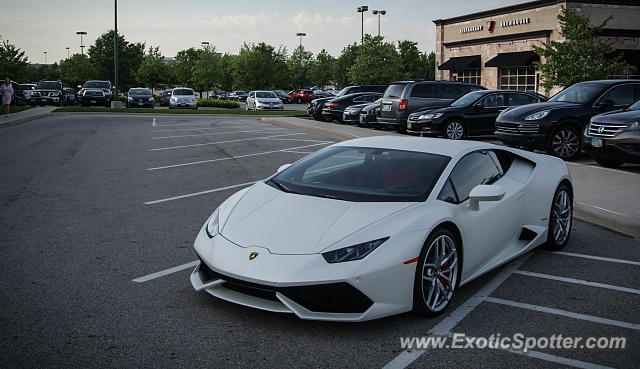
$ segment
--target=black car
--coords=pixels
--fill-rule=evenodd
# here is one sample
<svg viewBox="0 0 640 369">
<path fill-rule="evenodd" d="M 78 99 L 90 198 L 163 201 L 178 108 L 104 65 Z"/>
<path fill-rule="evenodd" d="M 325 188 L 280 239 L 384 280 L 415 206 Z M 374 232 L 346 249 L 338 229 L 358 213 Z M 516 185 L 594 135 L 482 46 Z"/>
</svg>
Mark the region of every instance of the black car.
<svg viewBox="0 0 640 369">
<path fill-rule="evenodd" d="M 366 92 L 362 92 L 358 93 L 355 93 L 335 98 L 325 103 L 322 112 L 322 120 L 329 122 L 333 121 L 334 119 L 342 122 L 343 113 L 344 109 L 355 104 L 366 103 L 371 103 L 382 97 L 382 93 Z"/>
<path fill-rule="evenodd" d="M 450 139 L 461 139 L 469 136 L 493 134 L 495 129 L 495 121 L 500 112 L 512 107 L 544 101 L 548 98 L 534 92 L 526 92 L 506 90 L 481 90 L 471 92 L 454 101 L 448 107 L 420 111 L 412 113 L 407 120 L 407 132 L 416 134 L 434 136 L 443 136 Z"/>
<path fill-rule="evenodd" d="M 89 80 L 83 84 L 78 92 L 78 103 L 83 106 L 96 105 L 110 107 L 114 95 L 113 86 L 110 81 L 96 80 Z M 98 90 L 102 91 L 101 95 Z"/>
<path fill-rule="evenodd" d="M 560 92 L 544 103 L 532 104 L 509 109 L 500 114 L 496 120 L 496 138 L 508 144 L 533 149 L 547 150 L 551 154 L 566 160 L 573 160 L 581 153 L 582 145 L 582 133 L 592 117 L 597 114 L 627 107 L 640 97 L 640 80 L 600 80 L 577 83 Z"/>
<path fill-rule="evenodd" d="M 272 90 L 284 104 L 292 104 L 294 101 L 292 97 L 287 94 L 284 90 Z"/>
<path fill-rule="evenodd" d="M 171 95 L 172 97 L 172 89 L 165 89 L 167 90 L 163 90 L 160 94 L 160 105 L 163 106 L 169 106 Z"/>
<path fill-rule="evenodd" d="M 130 88 L 127 94 L 126 106 L 127 108 L 138 107 L 143 107 L 154 108 L 154 101 L 152 93 L 150 89 L 144 88 Z"/>
<path fill-rule="evenodd" d="M 64 101 L 63 93 L 64 91 L 62 82 L 58 81 L 45 81 L 43 80 L 38 82 L 35 89 L 31 92 L 31 99 L 33 104 L 37 104 L 42 106 L 47 105 L 51 105 L 62 106 Z"/>
<path fill-rule="evenodd" d="M 230 99 L 229 98 L 229 93 L 225 92 L 227 91 L 218 90 L 220 91 L 216 91 L 210 94 L 209 98 L 213 99 L 224 100 Z"/>
<path fill-rule="evenodd" d="M 384 93 L 388 85 L 359 85 L 357 86 L 349 86 L 344 88 L 335 96 L 320 98 L 315 99 L 310 102 L 307 107 L 307 112 L 316 120 L 322 120 L 322 112 L 325 103 L 333 99 L 347 95 L 360 92 L 373 92 Z"/>
<path fill-rule="evenodd" d="M 617 167 L 625 163 L 629 163 L 640 164 L 640 99 L 626 109 L 609 112 L 594 116 L 591 120 L 584 134 L 583 150 L 599 164 L 606 167 Z"/>
<path fill-rule="evenodd" d="M 74 89 L 72 88 L 68 88 L 68 87 L 63 89 L 63 101 L 65 105 L 73 106 L 76 105 L 76 93 Z"/>
<path fill-rule="evenodd" d="M 377 118 L 381 107 L 381 103 L 376 103 L 374 102 L 361 109 L 358 125 L 362 127 L 367 127 L 382 128 L 382 125 L 377 123 Z"/>
<path fill-rule="evenodd" d="M 370 105 L 375 105 L 380 106 L 381 99 L 378 99 L 373 102 L 367 102 L 359 104 L 352 105 L 346 108 L 343 113 L 342 121 L 346 123 L 352 123 L 356 124 L 360 126 L 360 116 L 364 108 L 368 107 Z"/>
</svg>

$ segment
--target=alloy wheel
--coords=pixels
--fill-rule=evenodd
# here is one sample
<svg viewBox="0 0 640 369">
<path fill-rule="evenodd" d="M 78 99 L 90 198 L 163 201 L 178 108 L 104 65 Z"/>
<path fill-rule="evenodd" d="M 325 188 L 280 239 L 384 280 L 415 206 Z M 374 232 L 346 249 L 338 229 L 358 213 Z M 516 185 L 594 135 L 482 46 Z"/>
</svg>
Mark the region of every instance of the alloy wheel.
<svg viewBox="0 0 640 369">
<path fill-rule="evenodd" d="M 570 158 L 576 155 L 580 147 L 579 139 L 574 131 L 569 129 L 560 129 L 554 134 L 552 141 L 552 149 L 555 154 L 562 158 Z"/>
<path fill-rule="evenodd" d="M 464 128 L 460 122 L 454 121 L 449 123 L 448 123 L 446 127 L 446 134 L 447 138 L 454 140 L 458 140 L 462 138 L 464 134 Z"/>
<path fill-rule="evenodd" d="M 434 312 L 438 312 L 444 309 L 448 304 L 452 296 L 457 283 L 458 270 L 459 264 L 455 241 L 445 233 L 435 238 L 429 247 L 422 268 L 422 291 L 423 301 L 428 310 Z"/>
<path fill-rule="evenodd" d="M 552 217 L 551 221 L 554 240 L 556 244 L 563 245 L 566 241 L 568 239 L 571 228 L 572 214 L 572 209 L 571 198 L 566 190 L 563 189 L 558 192 L 554 200 L 552 211 Z"/>
</svg>

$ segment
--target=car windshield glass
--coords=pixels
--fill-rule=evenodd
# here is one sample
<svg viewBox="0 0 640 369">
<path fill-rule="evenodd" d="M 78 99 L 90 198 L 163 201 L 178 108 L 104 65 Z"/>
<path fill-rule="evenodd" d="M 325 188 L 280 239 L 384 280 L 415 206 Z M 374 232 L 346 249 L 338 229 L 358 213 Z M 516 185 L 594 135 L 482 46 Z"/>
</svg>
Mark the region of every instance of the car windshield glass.
<svg viewBox="0 0 640 369">
<path fill-rule="evenodd" d="M 378 99 L 371 104 L 378 104 L 378 105 L 382 102 L 382 98 L 380 98 Z"/>
<path fill-rule="evenodd" d="M 37 89 L 61 89 L 61 86 L 59 82 L 40 81 L 37 85 Z"/>
<path fill-rule="evenodd" d="M 355 147 L 332 147 L 313 154 L 278 174 L 267 183 L 286 192 L 298 193 L 304 195 L 331 198 L 347 201 L 362 202 L 420 202 L 426 200 L 450 158 L 442 155 L 401 150 Z"/>
<path fill-rule="evenodd" d="M 400 98 L 403 92 L 406 85 L 404 84 L 391 84 L 386 90 L 383 97 L 388 98 Z"/>
<path fill-rule="evenodd" d="M 277 96 L 275 93 L 268 91 L 258 91 L 260 92 L 256 92 L 256 98 L 277 98 Z"/>
<path fill-rule="evenodd" d="M 246 95 L 246 92 L 242 91 L 235 91 L 236 95 Z"/>
<path fill-rule="evenodd" d="M 471 92 L 464 95 L 450 104 L 450 106 L 462 107 L 471 105 L 473 103 L 478 99 L 483 96 L 487 94 L 483 92 Z"/>
<path fill-rule="evenodd" d="M 639 100 L 634 103 L 635 104 L 630 105 L 628 109 L 631 110 L 640 110 L 640 100 Z"/>
<path fill-rule="evenodd" d="M 151 90 L 147 89 L 143 89 L 138 88 L 134 89 L 130 89 L 129 92 L 130 95 L 151 95 Z"/>
<path fill-rule="evenodd" d="M 111 87 L 110 86 L 109 82 L 93 81 L 88 81 L 84 83 L 82 87 L 85 88 L 93 88 L 108 89 Z"/>
<path fill-rule="evenodd" d="M 21 84 L 20 87 L 24 90 L 31 90 L 35 89 L 35 86 L 33 85 L 28 84 L 28 85 Z"/>
<path fill-rule="evenodd" d="M 274 90 L 274 93 L 278 94 L 276 95 L 284 96 L 288 96 L 284 90 Z"/>
<path fill-rule="evenodd" d="M 175 89 L 172 94 L 175 95 L 179 95 L 183 96 L 190 95 L 194 96 L 194 91 L 190 89 Z"/>
<path fill-rule="evenodd" d="M 582 104 L 586 104 L 592 101 L 602 92 L 604 85 L 596 83 L 578 83 L 560 92 L 551 98 L 549 101 L 562 102 L 566 102 Z"/>
</svg>

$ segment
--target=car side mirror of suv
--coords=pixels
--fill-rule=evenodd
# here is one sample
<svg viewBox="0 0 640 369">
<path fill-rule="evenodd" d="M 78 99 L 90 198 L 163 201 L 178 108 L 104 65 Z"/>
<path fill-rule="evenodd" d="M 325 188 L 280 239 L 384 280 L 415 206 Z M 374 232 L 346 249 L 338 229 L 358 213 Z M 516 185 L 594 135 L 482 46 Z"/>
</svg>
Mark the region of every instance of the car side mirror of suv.
<svg viewBox="0 0 640 369">
<path fill-rule="evenodd" d="M 605 108 L 614 106 L 615 104 L 612 100 L 608 99 L 606 99 L 606 100 L 598 102 L 597 106 L 599 110 L 600 109 L 604 109 Z"/>
<path fill-rule="evenodd" d="M 483 105 L 484 104 L 478 103 L 474 105 L 474 110 L 479 111 L 484 109 L 486 107 Z"/>
</svg>

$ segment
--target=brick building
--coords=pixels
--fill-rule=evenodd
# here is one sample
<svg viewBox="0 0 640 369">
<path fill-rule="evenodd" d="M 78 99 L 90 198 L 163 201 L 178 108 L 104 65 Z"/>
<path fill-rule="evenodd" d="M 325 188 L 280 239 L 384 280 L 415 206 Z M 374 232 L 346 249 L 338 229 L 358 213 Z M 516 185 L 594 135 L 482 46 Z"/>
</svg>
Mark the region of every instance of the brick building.
<svg viewBox="0 0 640 369">
<path fill-rule="evenodd" d="M 540 0 L 452 18 L 435 20 L 436 28 L 436 80 L 457 80 L 481 84 L 491 89 L 505 89 L 537 91 L 549 95 L 557 91 L 544 91 L 540 85 L 540 74 L 533 66 L 533 61 L 539 61 L 539 57 L 533 52 L 533 45 L 539 46 L 550 41 L 561 41 L 560 26 L 557 17 L 560 13 L 562 7 L 574 8 L 579 14 L 590 15 L 592 24 L 598 25 L 608 17 L 613 16 L 604 29 L 601 37 L 614 44 L 617 50 L 621 51 L 629 64 L 636 66 L 636 74 L 640 74 L 640 0 L 596 0 L 574 1 Z"/>
</svg>

